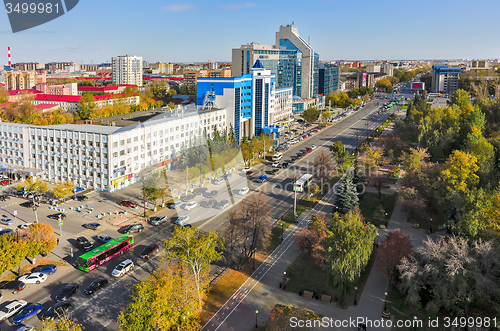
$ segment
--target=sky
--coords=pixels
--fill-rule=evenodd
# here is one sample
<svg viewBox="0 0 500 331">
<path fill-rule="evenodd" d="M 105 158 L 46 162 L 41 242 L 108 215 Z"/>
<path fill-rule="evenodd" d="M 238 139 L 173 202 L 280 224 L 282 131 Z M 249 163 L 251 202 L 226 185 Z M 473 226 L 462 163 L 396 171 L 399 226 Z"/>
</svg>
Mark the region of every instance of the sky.
<svg viewBox="0 0 500 331">
<path fill-rule="evenodd" d="M 246 0 L 240 1 L 212 0 L 81 0 L 76 7 L 59 18 L 23 32 L 12 33 L 6 12 L 0 13 L 0 64 L 7 64 L 7 47 L 11 46 L 12 62 L 33 62 L 72 61 L 80 63 L 96 63 L 109 62 L 114 55 L 137 55 L 149 62 L 231 62 L 231 49 L 250 42 L 275 45 L 275 35 L 279 27 L 293 22 L 304 39 L 310 38 L 310 44 L 320 56 L 320 60 L 446 59 L 469 58 L 500 58 L 500 43 L 498 39 L 500 0 L 422 0 L 418 1 L 374 0 Z"/>
</svg>

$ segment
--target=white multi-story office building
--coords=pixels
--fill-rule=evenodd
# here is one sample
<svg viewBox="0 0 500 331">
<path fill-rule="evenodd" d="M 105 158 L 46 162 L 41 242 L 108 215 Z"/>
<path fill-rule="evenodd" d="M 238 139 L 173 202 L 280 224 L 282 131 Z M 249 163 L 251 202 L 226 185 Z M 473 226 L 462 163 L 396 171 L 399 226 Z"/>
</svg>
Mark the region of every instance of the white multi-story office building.
<svg viewBox="0 0 500 331">
<path fill-rule="evenodd" d="M 141 171 L 152 166 L 169 166 L 179 153 L 182 147 L 191 143 L 195 137 L 206 132 L 212 135 L 214 126 L 220 131 L 226 130 L 226 109 L 218 109 L 205 111 L 193 106 L 166 112 L 154 110 L 134 113 L 125 119 L 118 117 L 116 122 L 110 122 L 111 126 L 101 125 L 72 124 L 40 126 L 12 123 L 0 123 L 0 172 L 17 178 L 36 176 L 51 182 L 58 182 L 70 179 L 76 186 L 106 191 L 113 191 L 132 184 L 139 180 L 138 175 Z M 113 117 L 98 120 L 104 124 Z M 150 119 L 140 123 L 140 119 L 145 117 Z"/>
<path fill-rule="evenodd" d="M 394 65 L 391 63 L 385 63 L 381 65 L 381 70 L 380 72 L 387 74 L 389 76 L 393 76 L 394 69 Z"/>
<path fill-rule="evenodd" d="M 143 62 L 142 57 L 134 56 L 118 56 L 112 58 L 112 77 L 113 83 L 118 84 L 129 84 L 133 85 L 142 86 L 143 84 Z"/>
</svg>

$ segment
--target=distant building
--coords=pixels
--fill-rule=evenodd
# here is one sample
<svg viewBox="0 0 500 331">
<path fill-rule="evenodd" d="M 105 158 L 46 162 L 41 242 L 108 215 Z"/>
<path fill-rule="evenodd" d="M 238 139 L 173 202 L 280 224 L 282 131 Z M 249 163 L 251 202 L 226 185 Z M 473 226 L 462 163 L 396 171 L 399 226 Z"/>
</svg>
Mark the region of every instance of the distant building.
<svg viewBox="0 0 500 331">
<path fill-rule="evenodd" d="M 221 70 L 199 70 L 193 71 L 185 70 L 184 73 L 184 83 L 188 85 L 196 85 L 197 81 L 197 78 L 202 77 L 208 78 L 227 77 L 231 77 L 231 70 L 225 69 Z"/>
<path fill-rule="evenodd" d="M 36 95 L 43 93 L 35 89 L 25 89 L 23 90 L 12 90 L 6 91 L 9 93 L 9 97 L 8 102 L 13 103 L 21 102 L 21 101 L 29 99 L 34 99 Z"/>
<path fill-rule="evenodd" d="M 159 62 L 157 63 L 156 63 L 152 66 L 154 75 L 155 74 L 162 74 L 169 75 L 173 74 L 174 70 L 174 65 L 171 63 L 165 63 Z"/>
<path fill-rule="evenodd" d="M 134 56 L 127 56 L 118 56 L 112 58 L 112 80 L 114 84 L 130 84 L 139 86 L 143 85 L 142 75 L 143 77 L 143 62 L 142 57 Z"/>
<path fill-rule="evenodd" d="M 292 106 L 293 110 L 293 114 L 296 115 L 300 114 L 305 110 L 309 108 L 313 108 L 322 109 L 325 107 L 325 96 L 319 96 L 315 98 L 306 99 L 302 99 L 298 97 L 294 96 L 293 104 Z"/>
<path fill-rule="evenodd" d="M 32 102 L 34 105 L 43 104 L 47 104 L 58 105 L 62 109 L 69 112 L 75 112 L 78 108 L 78 103 L 81 98 L 80 96 L 66 95 L 59 95 L 37 94 Z M 138 105 L 140 100 L 138 95 L 118 94 L 114 95 L 108 94 L 102 95 L 94 96 L 95 102 L 95 106 L 100 108 L 117 103 L 123 103 L 127 105 Z"/>
<path fill-rule="evenodd" d="M 112 85 L 108 86 L 79 86 L 77 90 L 77 95 L 81 95 L 85 92 L 101 93 L 110 94 L 116 94 L 123 93 L 127 87 L 137 88 L 139 86 L 135 85 Z"/>
<path fill-rule="evenodd" d="M 322 95 L 326 96 L 330 94 L 339 90 L 340 71 L 340 67 L 334 64 L 328 63 L 321 63 L 319 67 L 318 90 L 318 95 Z"/>
<path fill-rule="evenodd" d="M 433 73 L 431 89 L 434 92 L 438 92 L 451 93 L 455 91 L 459 88 L 459 76 L 461 72 L 461 67 L 453 67 L 451 68 L 446 65 L 433 65 L 432 68 Z"/>
<path fill-rule="evenodd" d="M 394 67 L 392 63 L 385 63 L 381 65 L 381 69 L 380 72 L 383 73 L 387 74 L 389 76 L 393 76 L 393 73 Z"/>
<path fill-rule="evenodd" d="M 34 71 L 9 71 L 4 74 L 4 81 L 7 90 L 19 90 L 30 89 L 34 88 L 37 83 L 37 73 Z"/>
<path fill-rule="evenodd" d="M 310 98 L 318 94 L 319 66 L 319 56 L 309 44 L 300 36 L 296 27 L 293 25 L 280 26 L 279 30 L 276 34 L 276 42 L 274 46 L 255 43 L 248 44 L 232 50 L 232 73 L 233 77 L 239 76 L 250 73 L 252 67 L 256 60 L 260 61 L 264 67 L 276 75 L 277 87 L 293 87 L 293 94 L 302 98 Z"/>
<path fill-rule="evenodd" d="M 366 72 L 369 73 L 380 73 L 381 71 L 381 65 L 379 65 L 371 64 L 366 67 Z"/>
<path fill-rule="evenodd" d="M 70 83 L 66 84 L 53 85 L 41 84 L 37 84 L 35 87 L 36 90 L 40 91 L 45 94 L 56 95 L 78 95 L 77 87 L 77 83 Z"/>
<path fill-rule="evenodd" d="M 16 63 L 11 65 L 12 69 L 14 69 L 18 71 L 32 71 L 45 69 L 45 65 L 43 64 L 32 62 L 27 63 L 22 62 L 20 63 Z"/>
</svg>

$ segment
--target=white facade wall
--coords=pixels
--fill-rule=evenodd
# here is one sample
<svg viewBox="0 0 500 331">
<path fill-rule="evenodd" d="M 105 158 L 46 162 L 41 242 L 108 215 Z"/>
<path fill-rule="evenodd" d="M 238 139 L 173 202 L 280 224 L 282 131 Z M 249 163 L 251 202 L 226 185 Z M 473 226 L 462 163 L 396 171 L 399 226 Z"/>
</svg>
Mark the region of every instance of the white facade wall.
<svg viewBox="0 0 500 331">
<path fill-rule="evenodd" d="M 279 124 L 288 121 L 288 119 L 292 117 L 293 91 L 293 87 L 287 87 L 285 88 L 280 88 L 275 90 L 274 105 L 274 113 L 273 120 L 271 124 Z"/>
<path fill-rule="evenodd" d="M 159 118 L 137 125 L 122 127 L 91 125 L 57 125 L 44 127 L 13 123 L 4 123 L 0 125 L 0 172 L 25 172 L 29 170 L 38 171 L 43 179 L 55 182 L 71 180 L 76 186 L 101 190 L 113 191 L 136 182 L 138 173 L 147 167 L 167 161 L 176 156 L 184 145 L 189 144 L 192 139 L 205 130 L 211 135 L 215 124 L 220 132 L 226 130 L 226 109 L 210 111 L 191 112 L 177 117 Z"/>
<path fill-rule="evenodd" d="M 142 57 L 134 56 L 130 56 L 118 56 L 112 58 L 112 77 L 113 83 L 118 84 L 130 84 L 140 86 L 142 86 L 143 79 L 143 62 Z"/>
</svg>

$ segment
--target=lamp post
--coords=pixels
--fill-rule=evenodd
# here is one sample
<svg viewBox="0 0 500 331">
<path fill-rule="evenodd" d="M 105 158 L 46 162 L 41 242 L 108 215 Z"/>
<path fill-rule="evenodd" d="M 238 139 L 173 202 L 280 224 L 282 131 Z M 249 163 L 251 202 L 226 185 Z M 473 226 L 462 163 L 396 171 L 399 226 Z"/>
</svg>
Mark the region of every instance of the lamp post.
<svg viewBox="0 0 500 331">
<path fill-rule="evenodd" d="M 387 311 L 387 297 L 388 293 L 386 292 L 383 294 L 385 295 L 384 310 L 385 311 Z"/>
<path fill-rule="evenodd" d="M 429 234 L 433 233 L 432 232 L 432 218 L 430 218 L 429 227 Z"/>
<path fill-rule="evenodd" d="M 283 242 L 284 236 L 284 222 L 281 222 L 281 227 L 282 231 L 281 238 L 281 242 Z"/>
<path fill-rule="evenodd" d="M 414 327 L 414 331 L 416 331 L 417 325 L 416 327 L 417 323 L 416 320 L 417 322 L 417 316 L 414 316 L 414 321 L 413 325 Z"/>
<path fill-rule="evenodd" d="M 256 319 L 255 328 L 258 328 L 258 322 L 257 317 L 258 319 L 258 312 L 260 311 L 256 310 L 255 309 L 255 313 Z"/>
<path fill-rule="evenodd" d="M 285 289 L 286 275 L 286 270 L 283 274 L 283 280 L 282 285 L 283 289 Z"/>
<path fill-rule="evenodd" d="M 388 214 L 386 211 L 385 216 L 385 224 L 387 228 L 388 222 L 387 218 Z"/>
<path fill-rule="evenodd" d="M 354 290 L 355 288 L 355 292 L 354 305 L 357 305 L 357 289 L 359 288 L 355 287 Z"/>
</svg>

